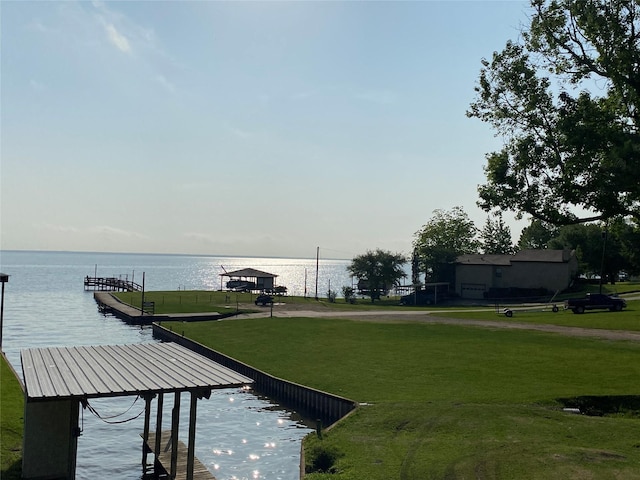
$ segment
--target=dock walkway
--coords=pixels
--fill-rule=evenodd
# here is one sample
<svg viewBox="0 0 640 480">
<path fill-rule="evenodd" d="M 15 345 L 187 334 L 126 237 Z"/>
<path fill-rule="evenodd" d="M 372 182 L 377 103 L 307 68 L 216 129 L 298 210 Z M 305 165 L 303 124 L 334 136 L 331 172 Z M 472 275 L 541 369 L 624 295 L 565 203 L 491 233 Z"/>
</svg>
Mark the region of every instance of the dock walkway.
<svg viewBox="0 0 640 480">
<path fill-rule="evenodd" d="M 147 311 L 143 312 L 141 309 L 124 303 L 119 300 L 110 292 L 97 291 L 93 293 L 94 299 L 103 313 L 110 313 L 130 324 L 136 324 L 149 325 L 154 322 L 174 320 L 189 322 L 194 321 L 219 320 L 225 318 L 235 315 L 235 312 L 225 313 L 223 314 L 215 312 L 175 314 L 151 314 Z"/>
<path fill-rule="evenodd" d="M 84 279 L 84 286 L 85 290 L 104 291 L 110 291 L 131 292 L 142 291 L 142 285 L 136 283 L 130 280 L 113 277 L 92 277 L 86 276 Z"/>
<path fill-rule="evenodd" d="M 170 467 L 171 463 L 171 431 L 162 431 L 160 442 L 160 452 L 156 455 L 155 468 L 162 470 L 154 472 L 158 476 L 166 475 L 169 478 Z M 175 480 L 186 480 L 187 476 L 187 447 L 182 441 L 178 441 L 176 475 Z M 196 458 L 194 458 L 193 480 L 216 480 L 213 474 Z M 155 432 L 149 432 L 149 436 L 146 447 L 150 453 L 154 453 L 154 446 L 156 443 L 155 436 Z"/>
<path fill-rule="evenodd" d="M 126 304 L 120 301 L 109 292 L 94 292 L 94 298 L 103 312 L 114 313 L 119 313 L 130 320 L 137 319 L 141 319 L 143 316 L 143 312 L 139 309 Z"/>
</svg>

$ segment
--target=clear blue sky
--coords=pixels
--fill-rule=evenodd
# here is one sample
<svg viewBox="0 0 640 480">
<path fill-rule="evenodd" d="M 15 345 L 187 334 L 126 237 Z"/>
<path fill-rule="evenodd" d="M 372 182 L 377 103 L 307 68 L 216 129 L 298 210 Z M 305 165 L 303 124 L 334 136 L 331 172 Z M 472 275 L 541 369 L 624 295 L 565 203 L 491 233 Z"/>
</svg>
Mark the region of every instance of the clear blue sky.
<svg viewBox="0 0 640 480">
<path fill-rule="evenodd" d="M 461 205 L 480 228 L 487 217 L 477 206 L 477 185 L 483 183 L 484 154 L 501 146 L 487 125 L 464 115 L 473 97 L 482 59 L 503 48 L 508 39 L 517 39 L 529 12 L 526 2 L 504 1 L 343 2 L 1 2 L 1 249 L 23 249 L 314 257 L 318 245 L 327 256 L 348 258 L 374 248 L 409 253 L 414 233 L 431 218 L 433 210 Z M 523 225 L 514 222 L 511 227 L 515 241 Z"/>
</svg>

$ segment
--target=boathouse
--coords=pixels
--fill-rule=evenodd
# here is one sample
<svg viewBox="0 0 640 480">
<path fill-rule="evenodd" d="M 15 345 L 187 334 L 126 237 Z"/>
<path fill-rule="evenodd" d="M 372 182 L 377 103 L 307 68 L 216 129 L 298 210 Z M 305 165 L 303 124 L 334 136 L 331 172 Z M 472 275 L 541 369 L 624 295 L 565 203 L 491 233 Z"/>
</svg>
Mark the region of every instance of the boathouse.
<svg viewBox="0 0 640 480">
<path fill-rule="evenodd" d="M 228 277 L 229 279 L 226 284 L 227 290 L 240 291 L 270 291 L 274 290 L 277 275 L 251 268 L 246 268 L 220 274 L 221 277 Z"/>
<path fill-rule="evenodd" d="M 25 398 L 22 479 L 58 478 L 75 479 L 77 448 L 77 438 L 81 433 L 79 425 L 79 408 L 90 408 L 90 400 L 95 398 L 137 395 L 145 401 L 142 461 L 143 475 L 147 468 L 147 453 L 154 453 L 154 474 L 161 468 L 169 474 L 170 478 L 201 479 L 214 477 L 194 458 L 197 400 L 209 397 L 213 389 L 246 386 L 253 380 L 175 343 L 170 342 L 127 345 L 42 348 L 21 350 Z M 184 391 L 190 393 L 190 414 L 187 447 L 178 440 L 178 424 L 181 395 Z M 174 406 L 171 413 L 171 427 L 169 431 L 162 431 L 163 401 L 165 394 L 174 394 Z M 157 414 L 155 432 L 151 432 L 150 420 L 151 402 L 157 397 Z"/>
</svg>

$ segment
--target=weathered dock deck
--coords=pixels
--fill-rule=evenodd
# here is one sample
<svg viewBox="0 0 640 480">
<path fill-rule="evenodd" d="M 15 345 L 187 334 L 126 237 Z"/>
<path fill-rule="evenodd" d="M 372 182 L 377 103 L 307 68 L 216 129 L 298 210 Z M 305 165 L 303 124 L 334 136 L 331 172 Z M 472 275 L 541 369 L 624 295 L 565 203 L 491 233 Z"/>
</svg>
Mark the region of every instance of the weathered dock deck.
<svg viewBox="0 0 640 480">
<path fill-rule="evenodd" d="M 165 474 L 167 479 L 169 476 L 171 461 L 171 431 L 167 430 L 162 432 L 160 442 L 160 451 L 156 456 L 156 460 L 154 464 L 155 469 L 154 474 L 162 478 Z M 187 479 L 187 447 L 182 441 L 178 441 L 176 474 L 175 479 L 178 480 Z M 194 457 L 193 480 L 215 480 L 215 476 L 196 458 Z M 156 436 L 155 432 L 149 432 L 149 437 L 146 446 L 148 452 L 155 454 Z"/>
<path fill-rule="evenodd" d="M 118 291 L 127 292 L 142 291 L 142 285 L 136 283 L 127 279 L 123 279 L 115 277 L 92 277 L 86 276 L 84 279 L 84 286 L 85 290 L 102 291 Z"/>
<path fill-rule="evenodd" d="M 145 324 L 151 324 L 154 320 L 152 315 L 144 315 L 141 310 L 121 302 L 110 293 L 106 292 L 94 292 L 94 298 L 102 312 L 107 313 L 111 313 L 123 319 L 128 323 Z"/>
</svg>

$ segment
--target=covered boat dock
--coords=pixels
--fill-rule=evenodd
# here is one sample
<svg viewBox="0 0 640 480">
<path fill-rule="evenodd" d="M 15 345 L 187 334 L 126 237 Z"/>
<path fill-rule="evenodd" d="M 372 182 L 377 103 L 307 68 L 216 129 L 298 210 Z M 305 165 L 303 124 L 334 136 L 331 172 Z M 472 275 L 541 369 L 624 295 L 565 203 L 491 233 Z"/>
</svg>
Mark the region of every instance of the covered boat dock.
<svg viewBox="0 0 640 480">
<path fill-rule="evenodd" d="M 275 290 L 275 280 L 278 275 L 273 274 L 255 269 L 251 268 L 242 269 L 230 272 L 225 272 L 219 275 L 221 278 L 228 277 L 229 279 L 226 284 L 227 290 L 238 291 L 262 292 L 264 291 L 269 292 Z"/>
<path fill-rule="evenodd" d="M 177 344 L 169 342 L 127 345 L 39 348 L 22 350 L 21 354 L 25 393 L 23 465 L 22 479 L 54 478 L 75 479 L 77 448 L 77 438 L 81 433 L 78 422 L 80 405 L 87 408 L 89 399 L 95 398 L 136 395 L 145 400 L 145 411 L 142 456 L 142 470 L 146 473 L 148 451 L 154 453 L 156 467 L 161 461 L 171 479 L 182 478 L 189 480 L 214 477 L 208 471 L 196 468 L 198 464 L 194 454 L 197 405 L 197 399 L 209 398 L 213 389 L 219 389 L 244 386 L 253 383 L 251 379 Z M 190 411 L 187 449 L 178 439 L 180 398 L 183 392 L 190 392 Z M 164 395 L 174 393 L 174 404 L 171 415 L 171 430 L 162 432 L 163 401 Z M 157 397 L 156 433 L 150 432 L 151 401 Z M 179 450 L 187 450 L 179 460 Z M 160 442 L 163 435 L 166 446 L 162 447 Z M 163 456 L 161 449 L 170 454 Z"/>
</svg>

